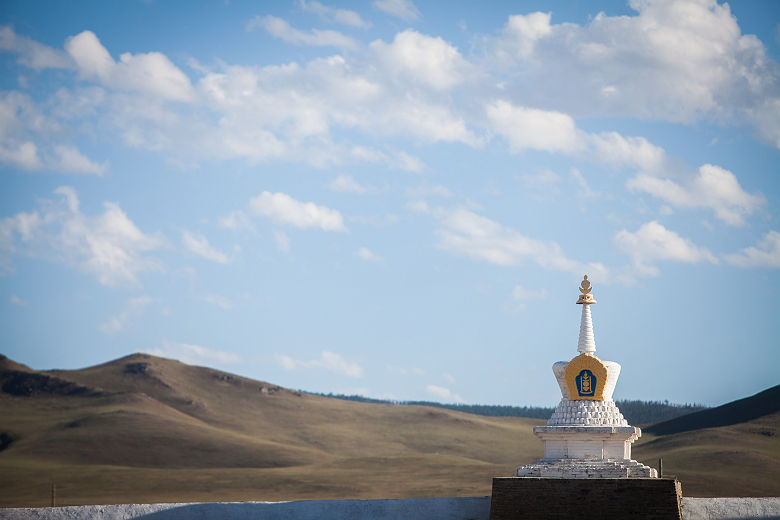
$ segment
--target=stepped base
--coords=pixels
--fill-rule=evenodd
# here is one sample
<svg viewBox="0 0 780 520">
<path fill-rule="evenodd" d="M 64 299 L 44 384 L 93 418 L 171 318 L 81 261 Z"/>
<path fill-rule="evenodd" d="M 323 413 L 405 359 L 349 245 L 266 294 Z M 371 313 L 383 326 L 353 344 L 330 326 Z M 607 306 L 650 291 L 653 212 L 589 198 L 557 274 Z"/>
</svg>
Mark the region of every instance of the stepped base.
<svg viewBox="0 0 780 520">
<path fill-rule="evenodd" d="M 581 518 L 594 519 L 609 518 L 654 519 L 665 520 L 681 518 L 680 505 L 682 494 L 680 483 L 672 479 L 625 478 L 587 479 L 510 478 L 494 478 L 490 510 L 490 520 L 505 520 L 522 518 L 545 519 L 566 519 Z"/>
<path fill-rule="evenodd" d="M 602 478 L 657 478 L 657 470 L 630 459 L 607 459 L 603 460 L 571 459 L 566 458 L 562 459 L 544 459 L 518 468 L 516 475 L 522 477 L 564 478 L 573 479 Z"/>
</svg>

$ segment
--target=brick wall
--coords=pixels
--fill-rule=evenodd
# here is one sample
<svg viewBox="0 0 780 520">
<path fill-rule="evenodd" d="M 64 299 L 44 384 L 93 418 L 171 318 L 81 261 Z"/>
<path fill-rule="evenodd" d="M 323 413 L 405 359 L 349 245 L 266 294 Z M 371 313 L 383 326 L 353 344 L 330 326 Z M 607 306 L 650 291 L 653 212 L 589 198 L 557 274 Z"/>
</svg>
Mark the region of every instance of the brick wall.
<svg viewBox="0 0 780 520">
<path fill-rule="evenodd" d="M 490 520 L 539 519 L 572 519 L 581 518 L 590 520 L 631 518 L 636 519 L 681 519 L 680 509 L 681 489 L 680 483 L 675 480 L 646 478 L 613 479 L 609 478 L 578 479 L 520 477 L 493 478 Z"/>
</svg>

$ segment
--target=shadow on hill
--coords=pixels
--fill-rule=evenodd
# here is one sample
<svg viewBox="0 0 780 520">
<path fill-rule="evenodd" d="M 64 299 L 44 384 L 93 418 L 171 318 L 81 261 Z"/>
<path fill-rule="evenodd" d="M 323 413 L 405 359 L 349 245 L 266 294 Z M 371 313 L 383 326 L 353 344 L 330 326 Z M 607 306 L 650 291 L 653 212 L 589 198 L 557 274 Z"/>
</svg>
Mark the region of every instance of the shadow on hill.
<svg viewBox="0 0 780 520">
<path fill-rule="evenodd" d="M 752 396 L 725 404 L 718 407 L 696 412 L 656 424 L 644 429 L 646 432 L 658 435 L 665 435 L 707 428 L 727 426 L 748 421 L 780 411 L 780 384 Z"/>
</svg>

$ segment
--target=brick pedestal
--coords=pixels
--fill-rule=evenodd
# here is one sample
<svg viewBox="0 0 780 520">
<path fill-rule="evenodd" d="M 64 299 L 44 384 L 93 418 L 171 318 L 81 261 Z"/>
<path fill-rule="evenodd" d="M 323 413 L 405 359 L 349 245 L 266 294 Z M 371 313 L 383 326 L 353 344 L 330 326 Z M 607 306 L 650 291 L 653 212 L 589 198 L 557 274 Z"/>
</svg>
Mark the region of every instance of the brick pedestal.
<svg viewBox="0 0 780 520">
<path fill-rule="evenodd" d="M 604 478 L 582 479 L 519 477 L 493 478 L 490 520 L 539 519 L 621 519 L 626 518 L 637 519 L 680 520 L 681 484 L 675 479 L 641 478 Z"/>
</svg>

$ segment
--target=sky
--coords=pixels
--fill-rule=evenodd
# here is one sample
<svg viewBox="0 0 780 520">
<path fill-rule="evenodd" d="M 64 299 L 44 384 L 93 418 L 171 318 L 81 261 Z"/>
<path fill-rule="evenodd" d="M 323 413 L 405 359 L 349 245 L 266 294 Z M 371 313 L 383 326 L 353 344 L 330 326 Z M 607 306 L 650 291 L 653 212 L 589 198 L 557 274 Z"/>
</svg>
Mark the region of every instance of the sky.
<svg viewBox="0 0 780 520">
<path fill-rule="evenodd" d="M 597 303 L 592 310 L 598 357 L 623 365 L 614 398 L 718 405 L 778 385 L 780 264 L 780 3 L 772 1 L 452 2 L 389 0 L 354 2 L 12 1 L 0 7 L 0 353 L 36 369 L 79 369 L 141 351 L 297 389 L 388 399 L 552 407 L 561 397 L 550 366 L 576 356 L 579 325 L 578 284 L 588 274 Z"/>
</svg>

